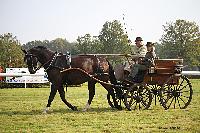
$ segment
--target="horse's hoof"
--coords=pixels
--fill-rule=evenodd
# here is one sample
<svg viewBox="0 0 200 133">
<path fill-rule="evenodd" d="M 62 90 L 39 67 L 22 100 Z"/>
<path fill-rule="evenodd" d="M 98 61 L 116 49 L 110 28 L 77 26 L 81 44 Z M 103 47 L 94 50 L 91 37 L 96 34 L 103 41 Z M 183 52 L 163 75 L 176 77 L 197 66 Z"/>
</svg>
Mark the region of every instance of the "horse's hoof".
<svg viewBox="0 0 200 133">
<path fill-rule="evenodd" d="M 88 110 L 85 108 L 81 111 L 86 112 Z"/>
<path fill-rule="evenodd" d="M 116 107 L 118 110 L 122 110 L 122 106 L 118 106 Z"/>
<path fill-rule="evenodd" d="M 129 111 L 133 110 L 129 107 L 128 109 L 127 107 L 128 111 Z"/>
<path fill-rule="evenodd" d="M 74 111 L 78 111 L 78 108 L 75 106 L 74 105 L 72 110 Z"/>
<path fill-rule="evenodd" d="M 45 110 L 41 113 L 43 114 L 47 114 L 47 111 Z"/>
<path fill-rule="evenodd" d="M 46 107 L 43 111 L 43 112 L 41 113 L 46 114 L 50 113 L 50 107 Z"/>
</svg>

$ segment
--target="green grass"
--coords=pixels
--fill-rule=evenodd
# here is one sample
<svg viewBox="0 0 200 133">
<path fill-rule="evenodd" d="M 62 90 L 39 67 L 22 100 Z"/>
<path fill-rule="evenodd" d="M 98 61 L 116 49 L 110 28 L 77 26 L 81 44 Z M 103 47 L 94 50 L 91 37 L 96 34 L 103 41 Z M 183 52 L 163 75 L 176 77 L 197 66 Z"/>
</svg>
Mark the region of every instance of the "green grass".
<svg viewBox="0 0 200 133">
<path fill-rule="evenodd" d="M 5 132 L 53 132 L 57 133 L 61 132 L 65 133 L 72 132 L 70 133 L 79 132 L 104 132 L 108 133 L 113 132 L 160 132 L 186 132 L 184 133 L 193 132 L 200 132 L 200 80 L 195 80 L 191 80 L 193 87 L 194 92 L 192 101 L 190 105 L 185 110 L 177 109 L 164 110 L 159 104 L 155 105 L 153 103 L 149 110 L 138 110 L 128 111 L 124 109 L 120 111 L 110 108 L 107 102 L 106 97 L 107 92 L 99 85 L 97 85 L 96 90 L 96 94 L 93 101 L 90 109 L 86 112 L 82 111 L 86 103 L 88 98 L 88 94 L 87 85 L 85 84 L 81 87 L 70 87 L 66 95 L 67 100 L 73 104 L 77 106 L 80 111 L 73 111 L 64 105 L 60 99 L 58 93 L 57 94 L 52 104 L 52 109 L 49 114 L 42 114 L 42 112 L 47 103 L 47 101 L 49 94 L 49 88 L 31 88 L 23 89 L 25 88 L 15 89 L 0 89 L 0 132 L 4 133 Z"/>
</svg>

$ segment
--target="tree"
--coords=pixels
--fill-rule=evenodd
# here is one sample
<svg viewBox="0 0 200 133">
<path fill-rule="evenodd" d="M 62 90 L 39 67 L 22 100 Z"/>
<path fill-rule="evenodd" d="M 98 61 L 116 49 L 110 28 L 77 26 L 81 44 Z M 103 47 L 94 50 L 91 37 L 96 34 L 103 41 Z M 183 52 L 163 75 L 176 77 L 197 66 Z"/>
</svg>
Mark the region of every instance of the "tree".
<svg viewBox="0 0 200 133">
<path fill-rule="evenodd" d="M 86 54 L 91 52 L 91 49 L 92 39 L 90 34 L 86 34 L 86 35 L 82 37 L 78 37 L 77 42 L 78 40 L 78 44 L 76 46 L 78 50 L 78 53 Z"/>
<path fill-rule="evenodd" d="M 195 22 L 191 22 L 184 20 L 176 20 L 176 22 L 172 23 L 168 23 L 164 26 L 164 33 L 161 39 L 161 48 L 160 53 L 163 53 L 159 55 L 159 56 L 163 58 L 183 58 L 186 65 L 199 65 L 200 63 L 199 57 L 200 49 L 200 34 L 199 27 Z"/>
<path fill-rule="evenodd" d="M 116 54 L 123 53 L 128 53 L 130 52 L 130 48 L 128 44 L 128 40 L 127 36 L 124 31 L 120 22 L 116 20 L 112 21 L 114 22 L 107 22 L 104 24 L 99 36 L 99 39 L 103 46 L 102 48 L 102 52 L 110 54 L 113 53 L 118 53 Z"/>
<path fill-rule="evenodd" d="M 86 34 L 86 35 L 82 37 L 78 37 L 77 42 L 78 42 L 76 46 L 77 50 L 79 54 L 84 54 L 82 53 L 86 54 L 90 54 L 101 53 L 102 49 L 102 45 L 98 38 L 93 36 L 93 38 L 90 34 Z"/>
<path fill-rule="evenodd" d="M 0 56 L 0 64 L 3 68 L 10 67 L 21 67 L 24 65 L 23 56 L 24 58 L 23 53 L 21 50 L 21 46 L 19 42 L 16 37 L 12 37 L 14 36 L 10 33 L 5 33 L 7 34 L 0 35 L 0 49 L 1 47 Z"/>
<path fill-rule="evenodd" d="M 115 20 L 111 22 L 107 22 L 104 24 L 99 36 L 99 39 L 102 45 L 101 50 L 102 53 L 111 54 L 127 54 L 131 52 L 131 47 L 128 45 L 129 43 L 127 36 L 127 35 L 124 31 L 122 25 L 119 21 Z M 114 65 L 120 62 L 124 62 L 124 58 L 116 57 L 118 56 L 114 56 L 112 57 L 108 57 L 108 58 L 112 63 Z"/>
<path fill-rule="evenodd" d="M 47 40 L 43 41 L 37 40 L 28 42 L 25 44 L 23 46 L 24 49 L 28 49 L 27 50 L 37 46 L 46 46 L 44 45 L 45 43 L 49 44 L 49 41 Z"/>
<path fill-rule="evenodd" d="M 60 38 L 56 38 L 56 39 L 49 41 L 50 40 L 45 40 L 41 41 L 39 40 L 31 41 L 27 43 L 24 45 L 23 46 L 26 50 L 27 48 L 27 50 L 37 46 L 44 46 L 51 50 L 57 52 L 55 51 L 65 53 L 68 51 L 72 53 L 72 54 L 77 53 L 75 49 L 75 47 L 76 43 L 71 43 L 66 40 L 67 39 Z"/>
</svg>

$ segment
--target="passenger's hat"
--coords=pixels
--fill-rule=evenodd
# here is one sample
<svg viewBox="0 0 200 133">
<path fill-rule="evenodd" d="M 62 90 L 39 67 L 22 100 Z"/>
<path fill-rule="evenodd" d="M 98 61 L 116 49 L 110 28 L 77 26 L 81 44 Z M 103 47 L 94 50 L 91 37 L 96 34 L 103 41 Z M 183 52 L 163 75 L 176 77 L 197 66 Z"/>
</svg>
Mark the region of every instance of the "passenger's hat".
<svg viewBox="0 0 200 133">
<path fill-rule="evenodd" d="M 150 42 L 147 42 L 146 46 L 148 47 L 153 46 L 154 46 L 154 43 Z"/>
<path fill-rule="evenodd" d="M 144 40 L 140 37 L 136 37 L 135 43 L 137 41 L 142 41 Z"/>
</svg>

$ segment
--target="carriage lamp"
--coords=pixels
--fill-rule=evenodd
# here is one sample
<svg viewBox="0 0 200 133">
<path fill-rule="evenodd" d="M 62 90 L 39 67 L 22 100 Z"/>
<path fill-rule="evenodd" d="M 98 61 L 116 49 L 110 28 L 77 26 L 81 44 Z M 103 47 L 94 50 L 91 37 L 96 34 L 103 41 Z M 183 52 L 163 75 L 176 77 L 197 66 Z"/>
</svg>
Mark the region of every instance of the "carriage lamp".
<svg viewBox="0 0 200 133">
<path fill-rule="evenodd" d="M 175 65 L 174 68 L 174 72 L 175 76 L 181 76 L 181 74 L 183 70 L 183 65 Z"/>
</svg>

